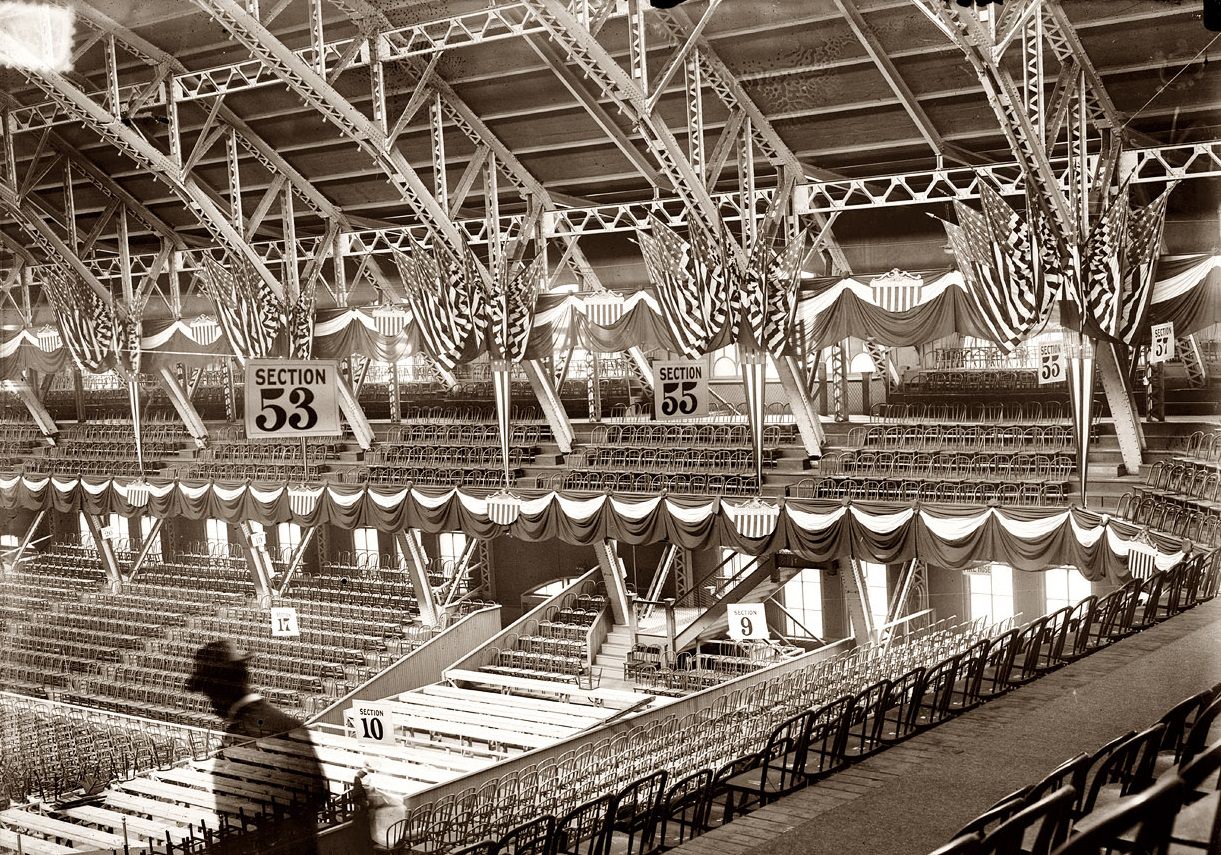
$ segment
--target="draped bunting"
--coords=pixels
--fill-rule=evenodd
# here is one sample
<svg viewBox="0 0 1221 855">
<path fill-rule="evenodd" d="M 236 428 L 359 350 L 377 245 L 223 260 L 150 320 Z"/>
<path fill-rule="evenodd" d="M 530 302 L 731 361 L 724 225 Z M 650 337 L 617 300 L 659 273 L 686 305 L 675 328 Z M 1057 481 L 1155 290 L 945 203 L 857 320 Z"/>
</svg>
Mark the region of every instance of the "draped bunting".
<svg viewBox="0 0 1221 855">
<path fill-rule="evenodd" d="M 692 497 L 581 496 L 525 491 L 512 524 L 500 525 L 488 517 L 490 499 L 456 490 L 327 485 L 311 503 L 294 503 L 288 487 L 247 484 L 227 485 L 150 479 L 146 489 L 137 486 L 138 507 L 128 501 L 131 481 L 0 476 L 0 508 L 49 509 L 67 513 L 137 513 L 193 519 L 254 520 L 266 525 L 290 521 L 305 526 L 332 524 L 343 528 L 372 527 L 391 532 L 414 527 L 430 532 L 462 529 L 481 539 L 505 535 L 532 541 L 557 540 L 585 546 L 609 538 L 633 545 L 669 541 L 689 550 L 724 546 L 755 555 L 788 548 L 815 562 L 845 557 L 892 563 L 916 557 L 941 567 L 962 568 L 977 560 L 996 560 L 1029 572 L 1062 565 L 1078 566 L 1090 579 L 1125 580 L 1129 544 L 1143 529 L 1083 509 L 919 507 L 788 499 L 780 508 L 774 529 L 760 537 L 756 516 L 721 500 Z M 1150 538 L 1160 552 L 1158 567 L 1168 567 L 1184 556 L 1181 540 L 1154 533 Z"/>
<path fill-rule="evenodd" d="M 199 278 L 204 292 L 214 304 L 220 324 L 236 355 L 243 360 L 270 356 L 276 337 L 286 324 L 286 308 L 264 280 L 245 261 L 237 261 L 230 270 L 206 254 Z"/>
</svg>

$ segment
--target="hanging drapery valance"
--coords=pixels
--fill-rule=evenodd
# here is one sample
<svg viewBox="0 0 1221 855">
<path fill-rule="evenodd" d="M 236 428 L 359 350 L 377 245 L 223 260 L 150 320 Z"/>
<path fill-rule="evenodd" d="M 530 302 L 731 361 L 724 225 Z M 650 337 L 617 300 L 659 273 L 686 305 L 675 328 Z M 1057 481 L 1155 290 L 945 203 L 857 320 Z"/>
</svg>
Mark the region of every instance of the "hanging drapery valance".
<svg viewBox="0 0 1221 855">
<path fill-rule="evenodd" d="M 981 560 L 1000 561 L 1025 571 L 1072 564 L 1093 579 L 1125 580 L 1128 553 L 1142 528 L 1082 509 L 918 507 L 811 500 L 785 500 L 771 532 L 759 538 L 750 514 L 737 513 L 745 502 L 699 497 L 580 495 L 522 490 L 517 516 L 506 526 L 493 521 L 489 498 L 454 489 L 394 488 L 330 485 L 291 496 L 288 487 L 152 479 L 133 496 L 128 481 L 12 475 L 0 477 L 0 508 L 49 509 L 69 513 L 145 513 L 160 517 L 215 518 L 235 523 L 251 519 L 267 525 L 290 521 L 305 526 L 329 524 L 344 528 L 373 527 L 390 532 L 412 527 L 428 531 L 463 530 L 480 539 L 504 535 L 531 541 L 557 540 L 586 546 L 610 538 L 634 545 L 667 541 L 692 550 L 722 546 L 757 555 L 787 548 L 815 562 L 850 556 L 880 562 L 897 562 L 917 557 L 937 566 L 959 568 Z M 1184 556 L 1184 544 L 1176 538 L 1153 534 L 1159 568 L 1170 567 Z"/>
</svg>

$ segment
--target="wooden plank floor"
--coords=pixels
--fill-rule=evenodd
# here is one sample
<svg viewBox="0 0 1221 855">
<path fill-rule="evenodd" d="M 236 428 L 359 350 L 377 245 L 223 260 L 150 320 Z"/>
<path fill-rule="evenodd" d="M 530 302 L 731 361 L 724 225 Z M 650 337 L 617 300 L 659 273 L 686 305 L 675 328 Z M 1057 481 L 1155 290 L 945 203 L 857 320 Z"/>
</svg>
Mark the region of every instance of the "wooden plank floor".
<svg viewBox="0 0 1221 855">
<path fill-rule="evenodd" d="M 1094 750 L 1115 736 L 1149 726 L 1178 701 L 1221 681 L 1221 601 L 1220 597 L 1078 661 L 853 766 L 828 779 L 726 825 L 674 850 L 682 855 L 922 855 L 947 841 L 957 829 L 1011 791 L 1035 781 L 1077 752 Z"/>
</svg>

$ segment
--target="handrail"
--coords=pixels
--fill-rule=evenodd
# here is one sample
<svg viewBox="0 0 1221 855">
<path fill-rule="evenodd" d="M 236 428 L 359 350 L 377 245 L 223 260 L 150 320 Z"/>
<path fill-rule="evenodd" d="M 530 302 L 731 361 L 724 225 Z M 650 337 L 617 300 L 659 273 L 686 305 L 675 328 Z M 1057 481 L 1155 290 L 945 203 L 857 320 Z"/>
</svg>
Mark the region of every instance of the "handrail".
<svg viewBox="0 0 1221 855">
<path fill-rule="evenodd" d="M 731 577 L 721 580 L 713 592 L 709 595 L 714 602 L 719 599 L 745 577 L 757 569 L 760 562 L 770 556 L 750 556 L 750 560 L 746 562 Z M 723 560 L 691 586 L 688 591 L 675 601 L 674 605 L 681 608 L 689 598 L 703 593 L 704 584 L 709 578 L 713 578 L 718 571 L 741 554 L 736 552 L 729 552 Z"/>
</svg>

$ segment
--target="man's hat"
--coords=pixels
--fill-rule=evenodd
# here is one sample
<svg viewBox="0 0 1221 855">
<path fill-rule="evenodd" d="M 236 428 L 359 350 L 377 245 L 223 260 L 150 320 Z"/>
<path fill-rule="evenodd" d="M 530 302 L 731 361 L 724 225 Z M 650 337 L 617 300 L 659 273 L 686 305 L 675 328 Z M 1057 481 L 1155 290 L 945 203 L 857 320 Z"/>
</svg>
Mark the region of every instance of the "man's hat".
<svg viewBox="0 0 1221 855">
<path fill-rule="evenodd" d="M 250 654 L 237 648 L 233 641 L 225 638 L 204 644 L 195 653 L 193 672 L 186 681 L 186 690 L 191 691 L 199 691 L 203 686 L 219 677 L 223 679 L 228 678 L 226 673 L 236 665 L 246 663 L 250 658 Z"/>
</svg>

